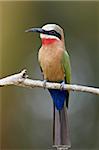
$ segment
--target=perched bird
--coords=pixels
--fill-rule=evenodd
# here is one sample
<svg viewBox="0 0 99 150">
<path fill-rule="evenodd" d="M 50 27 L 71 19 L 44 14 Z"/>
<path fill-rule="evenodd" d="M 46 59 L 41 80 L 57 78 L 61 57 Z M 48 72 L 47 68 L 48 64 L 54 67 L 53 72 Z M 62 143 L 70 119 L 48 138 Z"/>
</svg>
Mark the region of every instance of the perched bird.
<svg viewBox="0 0 99 150">
<path fill-rule="evenodd" d="M 67 149 L 71 147 L 68 124 L 67 113 L 68 104 L 69 96 L 69 91 L 67 90 L 63 90 L 64 84 L 64 83 L 68 83 L 69 85 L 71 78 L 71 68 L 70 63 L 69 56 L 65 48 L 64 35 L 63 30 L 59 25 L 53 24 L 47 24 L 40 28 L 31 28 L 25 31 L 28 32 L 36 32 L 40 33 L 40 37 L 42 42 L 41 48 L 39 49 L 38 58 L 40 65 L 42 71 L 44 76 L 44 84 L 46 84 L 46 81 L 51 82 L 56 82 L 61 83 L 61 88 L 60 90 L 56 89 L 48 89 L 50 93 L 53 100 L 53 142 L 53 146 L 57 148 L 58 149 Z"/>
</svg>

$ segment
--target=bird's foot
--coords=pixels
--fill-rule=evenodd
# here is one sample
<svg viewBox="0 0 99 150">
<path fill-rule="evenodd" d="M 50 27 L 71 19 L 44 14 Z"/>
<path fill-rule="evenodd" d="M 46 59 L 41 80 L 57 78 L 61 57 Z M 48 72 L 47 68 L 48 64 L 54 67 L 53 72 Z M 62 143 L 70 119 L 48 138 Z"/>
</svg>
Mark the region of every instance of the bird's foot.
<svg viewBox="0 0 99 150">
<path fill-rule="evenodd" d="M 46 88 L 46 84 L 47 80 L 44 80 L 43 83 L 44 90 Z"/>
<path fill-rule="evenodd" d="M 64 88 L 65 82 L 63 80 L 60 86 L 60 89 L 63 90 L 64 90 Z"/>
</svg>

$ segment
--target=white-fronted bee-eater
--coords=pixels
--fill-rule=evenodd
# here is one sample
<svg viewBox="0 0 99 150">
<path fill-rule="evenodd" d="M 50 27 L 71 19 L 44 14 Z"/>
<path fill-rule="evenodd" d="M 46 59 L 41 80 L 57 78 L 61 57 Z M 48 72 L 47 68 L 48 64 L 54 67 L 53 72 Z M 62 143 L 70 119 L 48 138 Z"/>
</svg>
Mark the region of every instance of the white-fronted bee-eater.
<svg viewBox="0 0 99 150">
<path fill-rule="evenodd" d="M 69 56 L 66 50 L 65 45 L 64 38 L 64 34 L 63 30 L 59 25 L 53 24 L 47 24 L 40 28 L 31 28 L 25 31 L 28 32 L 36 32 L 40 33 L 40 37 L 42 42 L 41 48 L 39 49 L 38 58 L 42 72 L 43 72 L 44 80 L 44 86 L 46 83 L 46 81 L 51 82 L 56 82 L 61 83 L 61 89 L 48 89 L 52 98 L 53 102 L 53 146 L 57 148 L 58 149 L 64 150 L 70 148 L 71 146 L 69 134 L 68 120 L 67 115 L 67 111 L 69 99 L 69 91 L 63 89 L 65 83 L 68 83 L 69 85 L 71 78 L 71 68 L 70 63 Z"/>
</svg>

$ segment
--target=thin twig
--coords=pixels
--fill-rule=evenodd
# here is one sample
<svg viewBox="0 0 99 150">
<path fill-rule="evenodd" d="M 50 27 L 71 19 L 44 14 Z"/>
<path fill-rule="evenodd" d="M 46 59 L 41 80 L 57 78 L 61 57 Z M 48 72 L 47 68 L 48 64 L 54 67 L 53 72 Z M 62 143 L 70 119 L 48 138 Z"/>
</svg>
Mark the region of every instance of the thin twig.
<svg viewBox="0 0 99 150">
<path fill-rule="evenodd" d="M 39 80 L 35 80 L 29 79 L 27 74 L 25 73 L 28 71 L 24 70 L 20 72 L 20 73 L 5 77 L 5 78 L 0 79 L 0 87 L 11 85 L 14 85 L 24 87 L 32 88 L 37 87 L 42 87 L 43 89 L 44 85 L 44 82 Z M 79 85 L 65 84 L 64 86 L 64 90 L 74 91 L 85 92 L 86 92 L 99 95 L 99 88 L 90 87 L 86 86 Z M 61 89 L 61 85 L 58 83 L 56 83 L 46 82 L 46 88 L 53 89 Z"/>
</svg>

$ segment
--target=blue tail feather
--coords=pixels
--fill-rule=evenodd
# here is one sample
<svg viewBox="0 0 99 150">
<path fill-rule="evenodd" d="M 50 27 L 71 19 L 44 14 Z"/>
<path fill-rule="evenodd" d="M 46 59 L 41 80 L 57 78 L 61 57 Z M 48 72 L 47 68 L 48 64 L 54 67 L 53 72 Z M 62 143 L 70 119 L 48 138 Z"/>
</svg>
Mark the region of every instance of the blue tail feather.
<svg viewBox="0 0 99 150">
<path fill-rule="evenodd" d="M 54 103 L 57 109 L 57 110 L 61 110 L 62 109 L 64 105 L 64 101 L 66 100 L 66 104 L 68 108 L 68 98 L 69 94 L 68 91 L 55 89 L 48 89 L 50 93 Z"/>
</svg>

